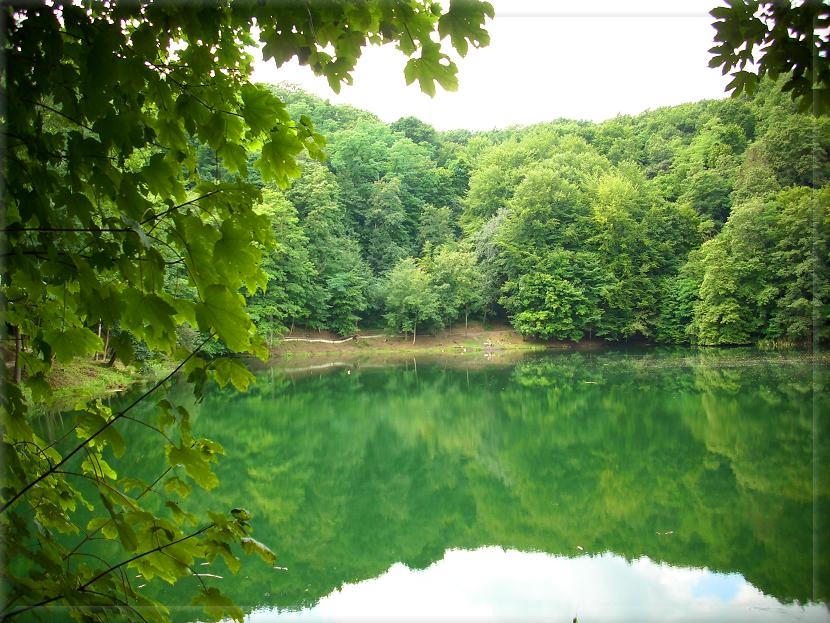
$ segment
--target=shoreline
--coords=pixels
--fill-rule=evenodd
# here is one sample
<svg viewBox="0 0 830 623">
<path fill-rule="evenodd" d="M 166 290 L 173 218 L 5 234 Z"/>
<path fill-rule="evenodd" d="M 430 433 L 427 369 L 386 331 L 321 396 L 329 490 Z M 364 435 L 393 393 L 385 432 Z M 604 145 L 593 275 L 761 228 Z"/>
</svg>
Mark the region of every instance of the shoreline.
<svg viewBox="0 0 830 623">
<path fill-rule="evenodd" d="M 467 327 L 455 325 L 434 334 L 420 334 L 413 345 L 411 336 L 387 335 L 376 329 L 369 329 L 345 338 L 325 331 L 295 330 L 277 340 L 270 348 L 270 355 L 267 361 L 249 358 L 247 363 L 253 371 L 261 371 L 274 368 L 290 375 L 333 369 L 369 368 L 410 363 L 444 363 L 469 367 L 514 363 L 532 353 L 557 352 L 596 352 L 621 346 L 596 338 L 577 342 L 559 341 L 544 342 L 524 338 L 507 324 L 486 325 L 473 321 Z M 113 367 L 97 361 L 75 361 L 68 364 L 57 364 L 46 378 L 53 391 L 51 403 L 48 407 L 32 405 L 36 411 L 42 409 L 50 411 L 67 409 L 77 402 L 122 392 L 139 383 L 146 382 L 165 374 L 166 364 L 156 360 L 149 370 L 140 371 L 117 363 Z M 759 349 L 770 354 L 803 350 L 789 345 L 756 345 L 747 348 Z M 706 347 L 685 345 L 679 347 L 699 352 L 748 347 Z M 830 352 L 823 350 L 812 355 L 820 363 L 830 363 Z M 660 346 L 641 342 L 625 345 L 636 348 Z"/>
<path fill-rule="evenodd" d="M 543 342 L 525 339 L 509 325 L 503 324 L 484 327 L 479 321 L 466 326 L 453 326 L 436 333 L 419 335 L 413 344 L 411 336 L 386 335 L 376 330 L 367 330 L 345 338 L 324 331 L 294 330 L 272 345 L 270 359 L 256 368 L 278 368 L 284 371 L 308 371 L 336 367 L 392 365 L 409 361 L 462 361 L 467 365 L 481 365 L 513 362 L 533 352 L 558 351 L 592 351 L 604 349 L 609 345 L 601 340 L 587 340 L 579 342 Z"/>
<path fill-rule="evenodd" d="M 299 357 L 309 358 L 330 355 L 383 355 L 409 358 L 414 354 L 447 356 L 485 353 L 494 356 L 501 353 L 512 351 L 526 352 L 550 348 L 547 344 L 526 340 L 506 324 L 485 328 L 479 323 L 471 323 L 467 328 L 454 326 L 433 334 L 418 335 L 413 344 L 411 336 L 397 335 L 387 335 L 378 330 L 367 330 L 344 338 L 325 331 L 295 330 L 285 335 L 272 346 L 270 364 Z"/>
</svg>

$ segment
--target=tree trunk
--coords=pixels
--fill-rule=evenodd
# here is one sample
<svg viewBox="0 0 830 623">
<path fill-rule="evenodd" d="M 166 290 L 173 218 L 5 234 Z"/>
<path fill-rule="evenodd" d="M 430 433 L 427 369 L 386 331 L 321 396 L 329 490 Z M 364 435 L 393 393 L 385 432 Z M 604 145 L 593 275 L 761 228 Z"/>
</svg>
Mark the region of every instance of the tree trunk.
<svg viewBox="0 0 830 623">
<path fill-rule="evenodd" d="M 107 358 L 109 351 L 110 330 L 108 326 L 105 335 L 104 348 L 102 358 L 103 359 Z"/>
<path fill-rule="evenodd" d="M 99 323 L 97 325 L 97 335 L 100 339 L 102 335 L 102 323 L 99 319 Z M 94 355 L 94 361 L 99 361 L 99 353 L 97 351 Z M 105 348 L 104 351 L 101 355 L 100 358 L 102 360 L 105 358 L 106 350 Z"/>
<path fill-rule="evenodd" d="M 20 365 L 20 354 L 22 350 L 22 341 L 19 327 L 14 327 L 15 342 L 14 365 L 13 377 L 16 384 L 20 383 L 22 379 L 22 369 Z"/>
<path fill-rule="evenodd" d="M 467 336 L 468 328 L 468 311 L 465 307 L 465 337 Z"/>
<path fill-rule="evenodd" d="M 416 321 L 413 325 L 413 345 L 415 344 L 417 327 L 417 323 Z"/>
</svg>

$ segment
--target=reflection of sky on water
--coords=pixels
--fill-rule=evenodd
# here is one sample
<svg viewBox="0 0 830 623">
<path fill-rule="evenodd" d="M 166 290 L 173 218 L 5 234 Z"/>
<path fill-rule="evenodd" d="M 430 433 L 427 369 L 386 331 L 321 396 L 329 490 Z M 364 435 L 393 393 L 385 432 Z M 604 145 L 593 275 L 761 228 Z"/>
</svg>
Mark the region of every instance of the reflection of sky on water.
<svg viewBox="0 0 830 623">
<path fill-rule="evenodd" d="M 696 599 L 711 597 L 717 598 L 723 603 L 728 603 L 734 600 L 739 593 L 742 587 L 746 582 L 740 574 L 726 574 L 708 573 L 697 581 L 692 590 L 692 597 Z"/>
<path fill-rule="evenodd" d="M 526 553 L 493 547 L 473 551 L 451 550 L 446 552 L 444 558 L 424 570 L 411 570 L 399 562 L 378 578 L 347 585 L 324 598 L 313 608 L 297 612 L 257 611 L 245 618 L 252 623 L 354 621 L 572 621 L 576 616 L 581 623 L 596 621 L 664 621 L 725 622 L 830 621 L 830 612 L 825 605 L 782 605 L 774 598 L 764 595 L 739 575 L 714 573 L 706 569 L 675 568 L 643 558 L 631 562 L 609 553 L 572 559 L 540 553 Z"/>
</svg>

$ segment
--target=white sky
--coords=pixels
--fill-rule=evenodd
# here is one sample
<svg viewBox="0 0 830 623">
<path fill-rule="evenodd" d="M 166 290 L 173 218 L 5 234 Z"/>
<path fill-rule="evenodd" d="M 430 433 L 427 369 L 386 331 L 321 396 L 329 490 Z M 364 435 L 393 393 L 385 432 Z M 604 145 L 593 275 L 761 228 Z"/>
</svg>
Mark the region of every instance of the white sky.
<svg viewBox="0 0 830 623">
<path fill-rule="evenodd" d="M 471 49 L 465 58 L 458 59 L 460 88 L 453 93 L 439 90 L 433 99 L 421 92 L 416 83 L 406 86 L 402 71 L 407 58 L 392 46 L 366 47 L 354 73 L 354 85 L 344 86 L 337 96 L 323 79 L 316 78 L 308 68 L 289 63 L 278 69 L 272 63 L 257 63 L 253 80 L 265 82 L 291 82 L 334 103 L 349 104 L 372 112 L 388 123 L 411 114 L 441 130 L 456 129 L 484 130 L 549 121 L 560 117 L 600 121 L 622 114 L 636 114 L 649 109 L 705 99 L 724 97 L 724 88 L 730 78 L 707 66 L 714 32 L 708 12 L 721 2 L 717 0 L 518 0 L 491 0 L 497 16 L 486 25 L 492 41 L 487 48 Z"/>
</svg>

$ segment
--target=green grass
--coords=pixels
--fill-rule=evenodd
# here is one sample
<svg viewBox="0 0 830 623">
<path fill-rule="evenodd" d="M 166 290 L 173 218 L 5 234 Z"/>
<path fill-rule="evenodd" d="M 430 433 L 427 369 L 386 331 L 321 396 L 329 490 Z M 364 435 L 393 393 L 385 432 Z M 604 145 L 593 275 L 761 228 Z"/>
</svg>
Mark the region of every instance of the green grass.
<svg viewBox="0 0 830 623">
<path fill-rule="evenodd" d="M 164 373 L 164 366 L 140 372 L 133 368 L 120 365 L 109 366 L 102 362 L 96 362 L 89 360 L 77 359 L 67 364 L 55 364 L 47 376 L 47 381 L 52 389 L 52 397 L 47 409 L 54 412 L 69 410 L 94 399 L 125 390 L 137 383 L 144 382 L 157 378 Z"/>
</svg>

